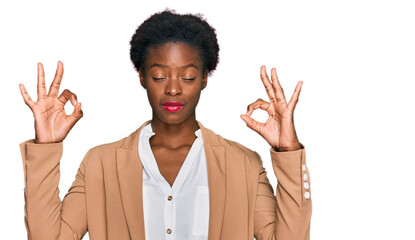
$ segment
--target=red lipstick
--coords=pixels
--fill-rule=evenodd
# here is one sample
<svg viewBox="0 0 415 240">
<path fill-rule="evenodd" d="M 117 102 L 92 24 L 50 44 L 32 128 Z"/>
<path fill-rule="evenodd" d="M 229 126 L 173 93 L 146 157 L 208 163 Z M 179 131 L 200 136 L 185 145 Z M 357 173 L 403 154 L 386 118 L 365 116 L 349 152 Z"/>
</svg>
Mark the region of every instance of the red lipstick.
<svg viewBox="0 0 415 240">
<path fill-rule="evenodd" d="M 183 103 L 176 101 L 167 101 L 163 103 L 162 106 L 164 109 L 170 112 L 175 112 L 181 109 L 184 105 Z"/>
</svg>

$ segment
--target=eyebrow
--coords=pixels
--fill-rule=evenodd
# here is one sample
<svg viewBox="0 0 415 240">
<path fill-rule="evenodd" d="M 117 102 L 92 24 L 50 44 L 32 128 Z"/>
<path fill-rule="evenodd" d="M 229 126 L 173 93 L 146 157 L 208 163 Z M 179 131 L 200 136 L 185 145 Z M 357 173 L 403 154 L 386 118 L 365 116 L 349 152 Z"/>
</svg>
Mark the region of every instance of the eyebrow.
<svg viewBox="0 0 415 240">
<path fill-rule="evenodd" d="M 166 65 L 155 63 L 151 65 L 150 68 L 151 69 L 153 67 L 158 67 L 167 68 L 168 66 Z M 189 65 L 185 65 L 180 68 L 185 68 L 192 67 L 198 70 L 200 69 L 194 64 L 187 64 Z"/>
</svg>

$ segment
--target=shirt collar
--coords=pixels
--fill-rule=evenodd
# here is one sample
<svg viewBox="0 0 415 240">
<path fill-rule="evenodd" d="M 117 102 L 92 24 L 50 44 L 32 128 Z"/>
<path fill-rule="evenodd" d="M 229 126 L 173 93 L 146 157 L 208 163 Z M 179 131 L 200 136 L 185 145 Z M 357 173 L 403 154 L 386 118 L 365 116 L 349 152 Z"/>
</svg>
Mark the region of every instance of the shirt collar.
<svg viewBox="0 0 415 240">
<path fill-rule="evenodd" d="M 155 131 L 154 133 L 151 126 L 151 122 L 150 122 L 142 129 L 143 135 L 144 136 L 148 138 L 149 138 L 154 135 L 155 135 Z M 195 133 L 196 137 L 202 139 L 201 130 L 200 128 L 195 131 Z"/>
</svg>

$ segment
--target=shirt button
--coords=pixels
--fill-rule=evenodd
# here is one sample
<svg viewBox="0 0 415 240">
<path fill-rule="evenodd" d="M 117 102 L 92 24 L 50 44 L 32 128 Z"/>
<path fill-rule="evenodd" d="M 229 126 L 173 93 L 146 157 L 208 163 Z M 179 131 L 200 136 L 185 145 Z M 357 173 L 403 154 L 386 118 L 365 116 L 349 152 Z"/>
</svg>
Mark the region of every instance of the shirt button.
<svg viewBox="0 0 415 240">
<path fill-rule="evenodd" d="M 308 177 L 307 173 L 306 175 L 305 173 L 303 177 L 304 181 L 307 181 Z"/>
<path fill-rule="evenodd" d="M 168 201 L 170 201 L 172 200 L 172 196 L 168 196 L 167 200 L 168 198 Z"/>
<path fill-rule="evenodd" d="M 304 187 L 305 189 L 309 189 L 309 185 L 308 182 L 304 182 Z"/>
<path fill-rule="evenodd" d="M 306 171 L 306 165 L 304 163 L 302 166 L 302 170 L 305 171 Z"/>
<path fill-rule="evenodd" d="M 307 199 L 311 198 L 310 197 L 310 192 L 305 192 L 304 197 Z"/>
<path fill-rule="evenodd" d="M 166 233 L 167 232 L 169 234 L 171 234 L 172 230 L 171 229 L 167 229 Z"/>
</svg>

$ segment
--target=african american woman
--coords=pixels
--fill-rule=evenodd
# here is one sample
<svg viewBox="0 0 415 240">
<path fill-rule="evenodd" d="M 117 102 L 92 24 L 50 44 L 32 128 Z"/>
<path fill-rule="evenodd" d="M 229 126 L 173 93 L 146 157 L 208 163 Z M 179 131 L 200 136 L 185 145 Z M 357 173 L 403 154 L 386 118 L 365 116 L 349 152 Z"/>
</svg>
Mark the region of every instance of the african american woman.
<svg viewBox="0 0 415 240">
<path fill-rule="evenodd" d="M 144 239 L 151 240 L 170 239 L 187 240 L 216 239 L 231 240 L 251 239 L 304 240 L 309 239 L 312 204 L 310 196 L 309 172 L 306 163 L 304 145 L 299 142 L 293 123 L 293 113 L 299 98 L 302 82 L 298 82 L 290 101 L 286 101 L 283 90 L 279 83 L 275 68 L 271 69 L 271 80 L 267 75 L 265 65 L 260 68 L 260 76 L 270 101 L 260 99 L 249 105 L 246 114 L 241 115 L 242 120 L 269 143 L 273 171 L 278 181 L 275 193 L 268 179 L 259 154 L 233 141 L 224 138 L 204 126 L 196 119 L 195 112 L 202 90 L 206 88 L 208 77 L 217 67 L 219 48 L 215 31 L 200 15 L 178 14 L 173 11 L 166 10 L 152 15 L 138 27 L 130 42 L 130 57 L 139 75 L 140 84 L 146 91 L 152 110 L 152 119 L 147 121 L 128 136 L 117 141 L 96 146 L 88 150 L 78 169 L 75 179 L 62 201 L 59 196 L 60 160 L 63 150 L 63 141 L 76 122 L 84 115 L 75 93 L 66 89 L 58 96 L 63 74 L 63 63 L 59 61 L 55 77 L 47 94 L 42 63 L 38 63 L 38 97 L 36 103 L 31 99 L 22 83 L 19 87 L 24 101 L 33 111 L 36 137 L 20 144 L 25 179 L 25 224 L 29 239 L 38 240 L 61 239 L 69 240 L 82 239 L 87 231 L 91 240 L 105 240 Z M 250 115 L 259 107 L 270 115 L 265 123 L 256 122 Z M 72 115 L 66 115 L 64 107 L 68 100 L 75 107 Z"/>
</svg>

